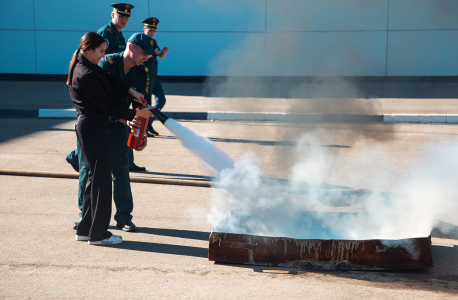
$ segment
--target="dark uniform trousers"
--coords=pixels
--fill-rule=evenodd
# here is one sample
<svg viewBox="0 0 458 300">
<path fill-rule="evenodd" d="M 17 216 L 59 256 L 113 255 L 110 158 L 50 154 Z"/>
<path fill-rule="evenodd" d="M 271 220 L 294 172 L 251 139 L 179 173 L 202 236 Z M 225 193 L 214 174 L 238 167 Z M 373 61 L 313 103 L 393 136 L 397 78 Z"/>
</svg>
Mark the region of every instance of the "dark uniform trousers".
<svg viewBox="0 0 458 300">
<path fill-rule="evenodd" d="M 87 170 L 87 182 L 83 194 L 84 200 L 82 208 L 82 219 L 77 228 L 76 234 L 82 236 L 89 236 L 89 241 L 97 241 L 109 238 L 112 234 L 107 231 L 110 222 L 112 206 L 111 199 L 112 190 L 111 186 L 110 165 L 109 150 L 108 140 L 106 132 L 106 117 L 97 115 L 80 115 L 75 126 L 76 135 L 79 142 L 81 153 L 84 153 L 85 161 L 85 166 Z"/>
<path fill-rule="evenodd" d="M 133 204 L 133 200 L 130 183 L 129 166 L 129 162 L 128 157 L 130 148 L 127 145 L 128 137 L 130 132 L 130 128 L 124 124 L 107 119 L 107 133 L 110 152 L 111 169 L 113 185 L 113 198 L 116 208 L 116 213 L 114 217 L 115 221 L 127 221 L 132 219 Z M 87 167 L 85 163 L 84 156 L 80 155 L 82 152 L 79 143 L 77 149 L 79 165 L 79 181 L 78 202 L 78 206 L 84 215 L 83 200 L 84 189 L 88 180 Z M 111 187 L 111 180 L 110 182 L 110 189 Z"/>
</svg>

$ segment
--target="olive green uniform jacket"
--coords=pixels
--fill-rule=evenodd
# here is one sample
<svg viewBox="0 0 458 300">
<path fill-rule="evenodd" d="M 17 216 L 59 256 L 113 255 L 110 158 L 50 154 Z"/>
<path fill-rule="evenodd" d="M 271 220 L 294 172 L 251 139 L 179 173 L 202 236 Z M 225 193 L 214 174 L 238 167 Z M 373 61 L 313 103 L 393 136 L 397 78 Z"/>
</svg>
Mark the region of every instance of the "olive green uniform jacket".
<svg viewBox="0 0 458 300">
<path fill-rule="evenodd" d="M 107 25 L 101 28 L 96 32 L 101 35 L 108 41 L 108 45 L 105 51 L 105 54 L 109 54 L 123 52 L 126 48 L 126 43 L 125 39 L 120 31 L 118 31 L 114 24 L 110 21 L 111 22 Z"/>
</svg>

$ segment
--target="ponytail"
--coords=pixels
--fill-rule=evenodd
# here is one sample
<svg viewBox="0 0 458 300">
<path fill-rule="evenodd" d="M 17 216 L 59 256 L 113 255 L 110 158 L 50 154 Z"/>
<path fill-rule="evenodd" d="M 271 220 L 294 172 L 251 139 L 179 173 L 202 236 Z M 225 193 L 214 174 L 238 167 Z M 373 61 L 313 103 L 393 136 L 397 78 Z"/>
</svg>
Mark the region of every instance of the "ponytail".
<svg viewBox="0 0 458 300">
<path fill-rule="evenodd" d="M 93 50 L 94 49 L 98 47 L 103 43 L 108 43 L 103 37 L 95 32 L 88 32 L 80 39 L 80 43 L 78 48 L 73 55 L 73 56 L 70 63 L 68 76 L 66 84 L 70 86 L 72 84 L 73 74 L 76 65 L 78 61 L 78 55 L 80 51 L 85 51 L 89 49 Z"/>
<path fill-rule="evenodd" d="M 68 76 L 66 84 L 69 85 L 71 85 L 73 76 L 73 72 L 76 65 L 78 59 L 77 58 L 80 51 L 80 46 L 74 53 L 70 63 Z"/>
</svg>

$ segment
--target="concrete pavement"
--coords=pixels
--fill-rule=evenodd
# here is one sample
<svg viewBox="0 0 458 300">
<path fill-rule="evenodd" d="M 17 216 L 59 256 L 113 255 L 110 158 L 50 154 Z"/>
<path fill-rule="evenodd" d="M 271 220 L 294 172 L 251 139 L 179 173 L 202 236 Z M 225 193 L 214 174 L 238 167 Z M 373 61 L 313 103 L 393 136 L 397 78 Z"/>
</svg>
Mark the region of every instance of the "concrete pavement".
<svg viewBox="0 0 458 300">
<path fill-rule="evenodd" d="M 425 270 L 389 272 L 324 271 L 217 264 L 207 260 L 208 239 L 212 227 L 206 222 L 212 191 L 208 188 L 133 183 L 134 221 L 140 229 L 137 233 L 120 233 L 111 222 L 112 233 L 123 235 L 125 242 L 115 247 L 94 247 L 74 240 L 74 231 L 71 227 L 79 214 L 76 204 L 77 180 L 64 179 L 0 176 L 0 252 L 0 298 L 11 299 L 157 299 L 272 299 L 295 298 L 324 299 L 455 299 L 458 294 L 458 236 L 433 235 L 433 268 Z M 235 159 L 248 152 L 255 152 L 267 176 L 287 179 L 296 156 L 295 142 L 304 133 L 319 137 L 319 143 L 307 144 L 308 149 L 329 149 L 341 163 L 334 165 L 335 176 L 326 182 L 329 186 L 348 188 L 376 188 L 373 173 L 390 172 L 384 188 L 392 192 L 407 170 L 418 163 L 425 147 L 446 141 L 452 143 L 458 138 L 457 125 L 395 124 L 295 123 L 231 121 L 183 121 L 184 125 L 206 136 Z M 223 90 L 209 98 L 202 84 L 168 84 L 164 85 L 168 101 L 164 111 L 211 111 L 323 113 L 350 112 L 365 114 L 401 113 L 422 114 L 450 114 L 455 112 L 454 83 L 438 83 L 360 84 L 357 95 L 348 88 L 340 98 L 338 86 L 327 91 L 310 85 L 293 95 L 287 91 L 295 86 L 275 84 L 267 90 L 245 88 L 239 91 Z M 63 157 L 75 147 L 74 121 L 64 119 L 0 118 L 0 169 L 60 172 L 74 172 Z M 148 171 L 130 176 L 208 181 L 213 179 L 205 167 L 163 126 L 155 123 L 160 136 L 148 139 L 149 146 L 143 151 L 136 153 L 136 164 L 147 167 Z M 0 109 L 21 108 L 67 109 L 72 107 L 64 82 L 14 82 L 0 81 Z M 370 164 L 362 164 L 360 154 L 368 149 L 376 150 Z M 457 227 L 458 221 L 453 214 L 440 220 Z M 355 96 L 349 100 L 343 96 Z"/>
<path fill-rule="evenodd" d="M 70 227 L 77 217 L 76 197 L 77 181 L 70 179 L 58 179 L 0 176 L 0 224 L 2 231 L 0 238 L 0 271 L 0 298 L 11 299 L 119 299 L 123 298 L 146 299 L 237 299 L 241 298 L 260 299 L 298 298 L 323 299 L 387 299 L 391 298 L 414 299 L 455 299 L 458 293 L 458 237 L 433 237 L 434 269 L 393 272 L 320 271 L 219 264 L 207 260 L 208 237 L 211 228 L 206 221 L 212 189 L 203 188 L 142 184 L 132 183 L 135 204 L 133 221 L 140 227 L 138 233 L 123 233 L 112 227 L 112 231 L 123 236 L 125 243 L 115 247 L 94 247 L 74 240 L 74 230 Z M 266 173 L 281 178 L 287 178 L 295 151 L 293 143 L 302 132 L 320 135 L 322 144 L 310 145 L 311 148 L 338 145 L 346 147 L 329 148 L 344 162 L 334 170 L 342 180 L 326 182 L 329 184 L 357 188 L 371 188 L 374 180 L 359 166 L 359 153 L 368 147 L 381 148 L 395 163 L 386 189 L 394 188 L 406 169 L 418 162 L 424 145 L 457 140 L 456 125 L 326 124 L 293 124 L 270 122 L 223 122 L 194 121 L 182 123 L 207 136 L 235 159 L 252 150 L 257 154 Z M 64 160 L 65 154 L 75 147 L 74 121 L 46 119 L 0 119 L 0 168 L 5 169 L 35 170 L 59 172 L 72 172 L 71 168 Z M 163 126 L 158 125 L 159 137 L 149 139 L 150 146 L 136 155 L 137 164 L 148 167 L 148 172 L 139 176 L 196 179 L 206 178 L 211 175 L 202 164 Z M 372 168 L 384 170 L 386 161 L 376 159 Z M 362 174 L 356 182 L 347 173 L 355 170 Z M 443 219 L 451 224 L 457 220 Z"/>
</svg>

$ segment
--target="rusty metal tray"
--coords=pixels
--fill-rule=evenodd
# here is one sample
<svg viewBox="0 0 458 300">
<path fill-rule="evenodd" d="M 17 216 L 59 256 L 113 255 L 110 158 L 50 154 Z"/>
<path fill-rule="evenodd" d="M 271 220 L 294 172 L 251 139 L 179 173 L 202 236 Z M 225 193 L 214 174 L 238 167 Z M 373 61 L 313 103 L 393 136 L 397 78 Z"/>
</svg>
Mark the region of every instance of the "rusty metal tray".
<svg viewBox="0 0 458 300">
<path fill-rule="evenodd" d="M 265 266 L 288 267 L 319 269 L 377 270 L 392 270 L 426 268 L 432 268 L 431 237 L 415 238 L 396 240 L 330 240 L 308 239 L 298 239 L 279 237 L 272 237 L 243 234 L 212 232 L 209 238 L 209 261 Z"/>
</svg>

